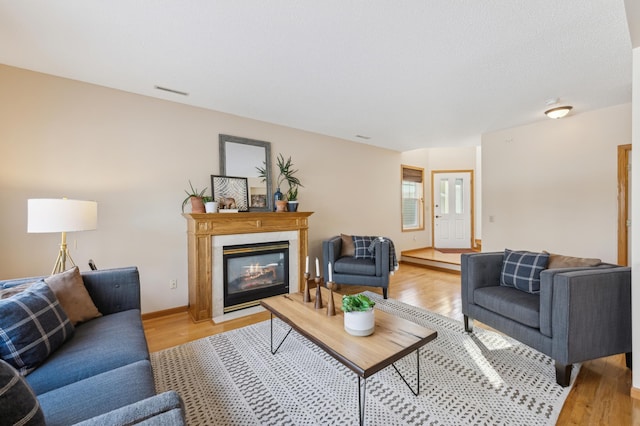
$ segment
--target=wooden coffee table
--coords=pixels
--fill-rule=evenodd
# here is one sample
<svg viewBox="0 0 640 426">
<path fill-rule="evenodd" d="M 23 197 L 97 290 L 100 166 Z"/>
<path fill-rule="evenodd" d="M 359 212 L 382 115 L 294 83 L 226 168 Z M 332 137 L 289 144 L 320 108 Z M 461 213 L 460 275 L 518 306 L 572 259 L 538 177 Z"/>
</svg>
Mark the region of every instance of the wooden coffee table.
<svg viewBox="0 0 640 426">
<path fill-rule="evenodd" d="M 343 314 L 340 308 L 342 295 L 334 292 L 336 316 L 327 316 L 327 303 L 329 291 L 322 287 L 323 309 L 314 309 L 315 294 L 310 302 L 303 303 L 303 293 L 280 295 L 262 300 L 261 305 L 271 312 L 271 352 L 275 355 L 292 330 L 297 331 L 344 365 L 356 373 L 358 377 L 358 396 L 360 425 L 364 423 L 366 387 L 366 379 L 391 364 L 402 379 L 416 396 L 420 393 L 419 348 L 437 337 L 437 332 L 380 310 L 375 310 L 375 330 L 372 335 L 364 337 L 351 336 L 344 329 Z M 416 371 L 417 387 L 415 391 L 393 363 L 416 351 L 417 363 Z M 291 327 L 283 339 L 274 348 L 273 333 L 273 319 L 274 315 Z"/>
</svg>

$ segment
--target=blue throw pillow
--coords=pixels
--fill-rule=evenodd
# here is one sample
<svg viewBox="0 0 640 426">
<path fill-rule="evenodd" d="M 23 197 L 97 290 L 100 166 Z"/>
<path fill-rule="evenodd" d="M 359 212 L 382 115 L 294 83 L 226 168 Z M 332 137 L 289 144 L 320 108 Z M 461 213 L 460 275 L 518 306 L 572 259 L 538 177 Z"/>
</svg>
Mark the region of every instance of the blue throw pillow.
<svg viewBox="0 0 640 426">
<path fill-rule="evenodd" d="M 39 403 L 32 389 L 13 367 L 0 359 L 0 424 L 33 426 L 38 425 L 45 425 L 45 421 L 43 413 Z"/>
<path fill-rule="evenodd" d="M 514 251 L 505 249 L 500 281 L 500 285 L 511 287 L 533 294 L 540 292 L 540 274 L 542 270 L 546 269 L 550 255 L 546 253 L 536 253 L 524 251 Z"/>
<path fill-rule="evenodd" d="M 371 243 L 378 237 L 372 236 L 353 236 L 354 246 L 355 247 L 354 256 L 357 259 L 374 259 L 374 253 L 369 250 Z"/>
<path fill-rule="evenodd" d="M 39 281 L 24 291 L 9 298 L 0 300 L 0 358 L 16 368 L 20 374 L 24 376 L 30 373 L 73 334 L 74 328 L 58 301 L 53 292 L 44 281 Z"/>
</svg>

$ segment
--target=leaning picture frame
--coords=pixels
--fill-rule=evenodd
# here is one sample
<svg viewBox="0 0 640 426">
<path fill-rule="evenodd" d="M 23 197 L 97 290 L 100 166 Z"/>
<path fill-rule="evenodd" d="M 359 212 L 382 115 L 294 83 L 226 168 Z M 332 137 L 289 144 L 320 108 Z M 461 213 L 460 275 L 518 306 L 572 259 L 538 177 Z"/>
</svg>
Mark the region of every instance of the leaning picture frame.
<svg viewBox="0 0 640 426">
<path fill-rule="evenodd" d="M 238 177 L 211 175 L 212 192 L 213 200 L 219 203 L 219 211 L 225 210 L 234 211 L 249 211 L 248 196 L 248 186 L 246 177 Z"/>
</svg>

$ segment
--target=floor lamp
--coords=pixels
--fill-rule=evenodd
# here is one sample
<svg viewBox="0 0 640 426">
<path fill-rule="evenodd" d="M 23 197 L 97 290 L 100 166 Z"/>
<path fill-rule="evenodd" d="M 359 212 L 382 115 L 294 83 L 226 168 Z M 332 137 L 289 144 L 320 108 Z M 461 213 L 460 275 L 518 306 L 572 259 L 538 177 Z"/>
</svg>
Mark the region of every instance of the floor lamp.
<svg viewBox="0 0 640 426">
<path fill-rule="evenodd" d="M 69 260 L 72 266 L 76 266 L 68 251 L 66 240 L 66 232 L 93 230 L 97 228 L 97 203 L 93 201 L 72 200 L 65 198 L 61 199 L 28 199 L 28 233 L 46 233 L 61 232 L 60 248 L 56 262 L 53 269 L 52 274 L 66 271 L 66 261 Z"/>
</svg>

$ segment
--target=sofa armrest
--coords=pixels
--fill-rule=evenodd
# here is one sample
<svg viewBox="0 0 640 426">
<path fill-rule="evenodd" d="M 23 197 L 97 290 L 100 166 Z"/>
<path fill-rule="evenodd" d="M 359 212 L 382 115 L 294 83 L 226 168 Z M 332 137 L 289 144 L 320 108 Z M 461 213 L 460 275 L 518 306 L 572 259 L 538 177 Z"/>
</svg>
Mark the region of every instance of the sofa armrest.
<svg viewBox="0 0 640 426">
<path fill-rule="evenodd" d="M 631 269 L 627 267 L 606 268 L 593 268 L 586 270 L 557 273 L 553 283 L 553 295 L 551 316 L 552 330 L 552 358 L 565 365 L 615 354 L 631 352 Z"/>
<path fill-rule="evenodd" d="M 324 276 L 328 278 L 328 264 L 330 263 L 333 265 L 340 257 L 342 247 L 342 241 L 341 236 L 337 235 L 323 241 L 322 245 L 323 255 L 323 272 Z M 310 271 L 311 275 L 314 276 L 313 272 Z M 310 269 L 313 267 L 310 265 Z"/>
<path fill-rule="evenodd" d="M 82 277 L 85 285 L 94 303 L 100 312 L 105 315 L 132 309 L 140 309 L 141 305 L 140 298 L 140 288 L 139 273 L 136 267 L 108 269 L 82 272 Z"/>
<path fill-rule="evenodd" d="M 486 253 L 466 253 L 461 255 L 461 290 L 462 310 L 464 315 L 468 314 L 467 308 L 469 304 L 473 304 L 473 294 L 476 289 L 484 287 L 494 286 L 498 286 L 500 282 L 500 277 L 504 255 L 504 252 L 488 252 Z"/>
<path fill-rule="evenodd" d="M 165 425 L 169 426 L 178 425 L 185 425 L 184 410 L 183 402 L 178 394 L 174 391 L 168 391 L 92 418 L 76 424 L 76 426 L 98 426 L 121 425 L 132 425 L 142 423 L 146 425 Z"/>
<path fill-rule="evenodd" d="M 376 268 L 376 276 L 382 276 L 389 275 L 390 271 L 390 246 L 389 241 L 378 238 L 374 242 L 374 253 Z"/>
</svg>

